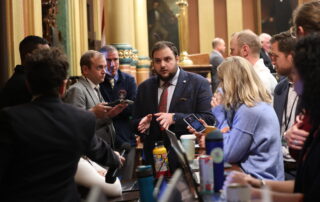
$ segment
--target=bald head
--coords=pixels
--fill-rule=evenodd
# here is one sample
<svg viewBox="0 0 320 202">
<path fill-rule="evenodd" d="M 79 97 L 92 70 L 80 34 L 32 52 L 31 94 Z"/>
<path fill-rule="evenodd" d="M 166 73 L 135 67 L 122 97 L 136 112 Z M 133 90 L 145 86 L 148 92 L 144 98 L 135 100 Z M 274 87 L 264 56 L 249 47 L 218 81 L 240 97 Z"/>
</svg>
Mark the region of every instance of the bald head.
<svg viewBox="0 0 320 202">
<path fill-rule="evenodd" d="M 247 59 L 248 60 L 253 64 L 255 64 L 259 59 L 261 46 L 259 38 L 255 33 L 250 30 L 244 30 L 240 32 L 238 32 L 233 34 L 230 43 L 230 47 L 231 53 L 229 53 L 233 56 L 240 56 Z"/>
<path fill-rule="evenodd" d="M 226 46 L 225 48 L 225 43 L 223 39 L 221 38 L 215 38 L 212 42 L 212 48 L 217 51 L 221 53 L 222 54 L 224 54 L 225 50 Z"/>
</svg>

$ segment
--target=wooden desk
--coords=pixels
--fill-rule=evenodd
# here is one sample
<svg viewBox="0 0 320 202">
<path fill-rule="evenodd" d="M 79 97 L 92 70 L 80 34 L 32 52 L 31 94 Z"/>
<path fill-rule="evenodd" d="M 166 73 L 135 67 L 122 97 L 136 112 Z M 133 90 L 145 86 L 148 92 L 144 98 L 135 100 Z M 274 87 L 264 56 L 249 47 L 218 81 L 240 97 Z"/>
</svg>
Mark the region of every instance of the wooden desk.
<svg viewBox="0 0 320 202">
<path fill-rule="evenodd" d="M 112 198 L 108 198 L 108 201 L 114 202 L 129 201 L 135 202 L 139 201 L 139 191 L 131 191 L 129 192 L 124 192 L 121 197 Z M 233 165 L 229 168 L 225 168 L 226 173 L 227 172 L 236 171 L 243 172 L 239 166 L 234 164 L 231 164 Z"/>
<path fill-rule="evenodd" d="M 210 64 L 193 64 L 195 65 L 181 66 L 181 67 L 183 70 L 199 74 L 206 78 L 207 78 L 209 72 L 211 75 L 211 71 L 212 65 Z"/>
</svg>

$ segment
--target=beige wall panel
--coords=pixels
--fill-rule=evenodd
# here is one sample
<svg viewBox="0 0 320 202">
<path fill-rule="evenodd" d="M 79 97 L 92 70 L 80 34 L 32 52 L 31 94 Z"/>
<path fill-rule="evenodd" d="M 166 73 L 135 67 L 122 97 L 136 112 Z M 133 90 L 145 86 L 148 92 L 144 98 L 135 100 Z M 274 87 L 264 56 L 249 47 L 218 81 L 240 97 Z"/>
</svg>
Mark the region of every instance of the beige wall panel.
<svg viewBox="0 0 320 202">
<path fill-rule="evenodd" d="M 81 50 L 81 54 L 88 50 L 88 33 L 87 8 L 87 0 L 79 0 L 79 11 L 80 28 L 80 32 L 78 33 L 80 36 L 80 40 L 81 46 L 80 44 Z"/>
<path fill-rule="evenodd" d="M 149 47 L 148 40 L 148 36 L 147 17 L 147 9 L 146 0 L 134 0 L 134 7 L 135 31 L 135 46 L 134 46 L 138 51 L 138 55 L 147 56 L 149 56 L 148 47 Z"/>
<path fill-rule="evenodd" d="M 79 18 L 80 12 L 79 1 L 70 0 L 68 1 L 69 5 L 69 10 L 68 14 L 69 26 L 70 24 L 68 32 L 70 36 L 69 35 L 70 42 L 69 40 L 70 46 L 70 57 L 71 55 L 70 64 L 70 75 L 74 76 L 79 75 L 77 76 L 81 75 L 80 67 L 79 63 L 80 63 L 81 54 L 80 29 L 80 16 Z"/>
<path fill-rule="evenodd" d="M 242 5 L 242 1 L 240 0 L 226 0 L 227 16 L 227 27 L 228 39 L 227 43 L 229 43 L 231 35 L 236 32 L 243 30 L 243 22 Z"/>
<path fill-rule="evenodd" d="M 137 1 L 135 0 L 126 0 L 129 7 L 129 18 L 127 20 L 126 26 L 128 27 L 128 31 L 127 34 L 130 35 L 130 42 L 129 44 L 133 46 L 131 47 L 135 47 L 136 46 L 135 39 L 135 20 L 134 5 L 134 1 Z"/>
<path fill-rule="evenodd" d="M 104 3 L 104 7 L 106 27 L 105 34 L 106 32 L 106 42 L 107 44 L 116 43 L 121 43 L 134 44 L 134 38 L 132 34 L 134 31 L 133 29 L 134 27 L 132 23 L 133 17 L 133 12 L 129 10 L 134 8 L 133 7 L 133 0 L 105 0 Z"/>
<path fill-rule="evenodd" d="M 97 40 L 101 40 L 101 27 L 102 21 L 101 4 L 101 0 L 92 0 L 93 8 L 93 13 L 92 11 L 93 17 L 93 25 L 94 39 Z"/>
<path fill-rule="evenodd" d="M 211 52 L 212 49 L 211 44 L 212 39 L 215 37 L 214 16 L 214 9 L 213 0 L 200 0 L 198 6 L 199 12 L 198 10 L 199 16 L 199 29 L 200 49 L 200 53 L 207 53 Z"/>
<path fill-rule="evenodd" d="M 41 0 L 25 0 L 23 1 L 24 13 L 24 21 L 25 35 L 34 35 L 42 37 L 43 36 L 42 29 L 42 9 Z"/>
<path fill-rule="evenodd" d="M 23 0 L 16 0 L 14 1 L 7 1 L 6 4 L 6 9 L 7 13 L 6 14 L 7 22 L 6 29 L 8 38 L 9 39 L 5 42 L 8 43 L 8 72 L 9 76 L 11 76 L 13 72 L 15 65 L 20 64 L 19 45 L 20 41 L 24 38 L 25 34 L 24 33 L 24 27 L 23 4 Z"/>
</svg>

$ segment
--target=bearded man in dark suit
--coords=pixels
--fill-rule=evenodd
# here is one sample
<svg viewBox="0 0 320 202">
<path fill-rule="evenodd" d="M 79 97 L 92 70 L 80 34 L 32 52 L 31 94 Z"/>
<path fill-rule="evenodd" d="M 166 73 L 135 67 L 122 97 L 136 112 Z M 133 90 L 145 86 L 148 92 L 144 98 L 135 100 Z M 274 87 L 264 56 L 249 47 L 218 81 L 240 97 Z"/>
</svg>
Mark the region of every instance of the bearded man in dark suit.
<svg viewBox="0 0 320 202">
<path fill-rule="evenodd" d="M 193 113 L 199 118 L 204 119 L 209 125 L 213 125 L 215 119 L 211 112 L 211 107 L 210 103 L 212 94 L 209 82 L 201 76 L 193 73 L 186 72 L 178 66 L 179 57 L 177 49 L 173 43 L 166 41 L 159 41 L 154 46 L 152 52 L 152 63 L 156 76 L 150 78 L 139 85 L 134 108 L 133 124 L 136 131 L 141 135 L 144 140 L 144 152 L 145 158 L 147 164 L 153 164 L 153 160 L 152 151 L 156 141 L 164 141 L 166 147 L 169 152 L 169 161 L 170 167 L 174 170 L 177 161 L 174 156 L 174 151 L 170 152 L 171 148 L 170 143 L 163 129 L 169 129 L 175 132 L 178 138 L 183 134 L 188 134 L 187 125 L 183 119 Z M 166 96 L 162 96 L 165 91 Z"/>
</svg>

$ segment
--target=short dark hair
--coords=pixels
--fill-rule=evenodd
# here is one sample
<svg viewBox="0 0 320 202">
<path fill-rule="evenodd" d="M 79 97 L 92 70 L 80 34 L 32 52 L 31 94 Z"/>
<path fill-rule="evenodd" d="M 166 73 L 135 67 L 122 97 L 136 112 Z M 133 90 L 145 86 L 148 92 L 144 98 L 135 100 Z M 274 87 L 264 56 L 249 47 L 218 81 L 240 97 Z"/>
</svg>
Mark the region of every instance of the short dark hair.
<svg viewBox="0 0 320 202">
<path fill-rule="evenodd" d="M 29 35 L 22 40 L 19 45 L 19 50 L 20 54 L 21 62 L 24 61 L 26 55 L 36 49 L 39 44 L 45 45 L 48 44 L 49 46 L 49 42 L 45 39 L 38 36 L 30 35 Z"/>
<path fill-rule="evenodd" d="M 91 59 L 97 56 L 99 57 L 103 57 L 104 59 L 104 55 L 101 53 L 97 51 L 93 50 L 89 50 L 87 51 L 81 56 L 80 61 L 80 63 L 81 71 L 83 66 L 87 66 L 90 70 L 92 62 Z"/>
<path fill-rule="evenodd" d="M 179 54 L 177 49 L 175 45 L 174 44 L 174 43 L 167 41 L 159 41 L 155 43 L 152 49 L 151 56 L 151 58 L 153 58 L 154 52 L 158 51 L 159 50 L 163 49 L 167 47 L 173 52 L 175 56 L 178 56 Z"/>
<path fill-rule="evenodd" d="M 30 55 L 26 56 L 26 72 L 27 80 L 29 84 L 31 91 L 32 95 L 58 95 L 59 91 L 59 87 L 63 84 L 63 82 L 67 77 L 69 65 L 67 58 L 64 53 L 57 48 L 50 49 L 37 49 L 33 51 Z"/>
<path fill-rule="evenodd" d="M 105 45 L 107 46 L 103 46 L 99 51 L 100 53 L 109 52 L 118 52 L 118 51 L 114 46 L 110 45 Z"/>
<path fill-rule="evenodd" d="M 285 53 L 286 55 L 291 54 L 294 50 L 297 40 L 295 37 L 293 37 L 290 31 L 286 31 L 278 34 L 273 35 L 270 41 L 271 43 L 272 44 L 278 42 L 278 47 L 279 51 Z"/>
</svg>

